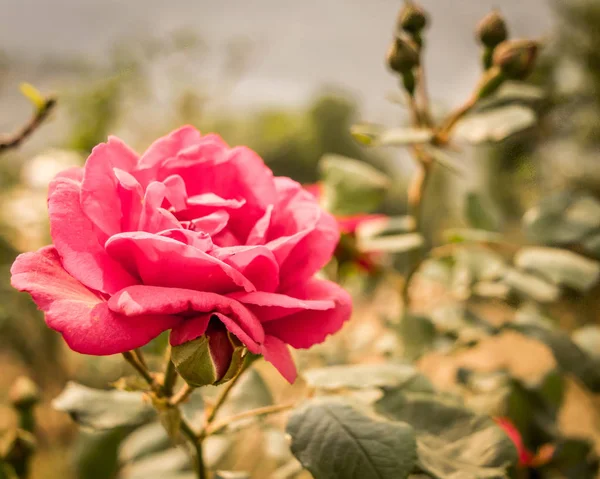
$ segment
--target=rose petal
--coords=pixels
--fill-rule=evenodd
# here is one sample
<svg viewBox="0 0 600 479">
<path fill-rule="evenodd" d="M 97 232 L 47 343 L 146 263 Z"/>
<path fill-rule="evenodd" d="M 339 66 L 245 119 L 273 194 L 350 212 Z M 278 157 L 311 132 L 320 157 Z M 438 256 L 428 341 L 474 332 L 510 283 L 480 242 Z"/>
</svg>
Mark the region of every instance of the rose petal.
<svg viewBox="0 0 600 479">
<path fill-rule="evenodd" d="M 131 275 L 107 254 L 99 243 L 90 221 L 84 214 L 81 208 L 79 200 L 79 184 L 73 180 L 62 178 L 57 178 L 51 183 L 50 194 L 48 202 L 51 235 L 64 267 L 69 273 L 88 287 L 95 290 L 110 294 L 138 282 Z"/>
<path fill-rule="evenodd" d="M 268 205 L 266 210 L 264 214 L 256 223 L 250 232 L 246 241 L 246 244 L 251 245 L 265 245 L 267 237 L 273 211 L 273 205 Z"/>
<path fill-rule="evenodd" d="M 312 276 L 324 266 L 331 258 L 339 240 L 340 235 L 338 226 L 334 217 L 320 208 L 315 198 L 296 182 L 288 178 L 275 178 L 279 198 L 269 232 L 269 238 L 276 238 L 266 244 L 274 253 L 280 265 L 281 289 L 285 289 Z"/>
<path fill-rule="evenodd" d="M 119 197 L 116 192 L 117 179 L 114 173 L 115 168 L 128 172 L 134 168 L 138 160 L 137 154 L 130 149 L 120 140 L 114 137 L 109 137 L 108 142 L 95 147 L 86 162 L 83 179 L 81 186 L 81 206 L 84 212 L 98 230 L 100 234 L 100 239 L 103 243 L 108 237 L 121 231 L 121 206 Z"/>
<path fill-rule="evenodd" d="M 271 292 L 277 289 L 279 282 L 279 266 L 272 252 L 267 248 L 263 246 L 235 246 L 233 247 L 216 248 L 210 253 L 216 258 L 233 267 L 252 283 L 258 291 L 266 291 Z"/>
<path fill-rule="evenodd" d="M 306 300 L 282 294 L 259 291 L 250 293 L 233 293 L 228 296 L 242 303 L 250 309 L 259 319 L 262 323 L 283 318 L 302 311 L 324 311 L 334 309 L 337 304 L 331 299 L 310 299 Z"/>
<path fill-rule="evenodd" d="M 11 283 L 17 290 L 29 292 L 39 308 L 45 312 L 45 319 L 49 327 L 61 333 L 69 346 L 75 351 L 85 354 L 106 355 L 124 352 L 144 345 L 164 331 L 176 325 L 181 320 L 173 316 L 158 315 L 149 317 L 141 316 L 132 319 L 112 312 L 104 301 L 65 271 L 55 248 L 50 246 L 33 253 L 26 253 L 19 256 L 11 268 Z"/>
<path fill-rule="evenodd" d="M 139 162 L 138 169 L 143 169 L 152 167 L 158 164 L 162 163 L 171 158 L 175 158 L 180 151 L 191 146 L 199 143 L 202 137 L 198 130 L 191 126 L 183 126 L 166 136 L 161 138 L 154 142 L 142 156 Z"/>
<path fill-rule="evenodd" d="M 291 384 L 296 380 L 297 374 L 297 370 L 294 362 L 288 347 L 285 343 L 276 337 L 267 335 L 266 337 L 261 351 L 265 359 L 272 364 L 287 381 Z"/>
<path fill-rule="evenodd" d="M 188 230 L 179 228 L 180 229 L 171 229 L 160 232 L 159 235 L 169 238 L 194 247 L 204 252 L 208 252 L 213 249 L 213 244 L 211 238 L 207 233 Z"/>
<path fill-rule="evenodd" d="M 144 195 L 142 187 L 136 179 L 129 173 L 114 167 L 113 171 L 117 179 L 117 185 L 116 192 L 120 200 L 122 217 L 121 220 L 120 231 L 137 231 L 142 211 L 143 199 Z"/>
<path fill-rule="evenodd" d="M 184 181 L 179 175 L 171 175 L 164 180 L 163 182 L 166 188 L 166 197 L 172 207 L 176 211 L 186 209 L 186 204 L 188 197 Z"/>
<path fill-rule="evenodd" d="M 189 289 L 214 292 L 223 294 L 242 289 L 249 291 L 255 291 L 253 284 L 238 271 L 229 265 L 194 247 L 163 236 L 142 232 L 116 234 L 108 240 L 105 246 L 107 253 L 129 271 L 141 278 L 143 283 L 149 285 Z"/>
<path fill-rule="evenodd" d="M 250 311 L 237 301 L 218 294 L 175 288 L 168 288 L 141 285 L 124 289 L 109 299 L 109 308 L 113 311 L 127 316 L 148 315 L 166 315 L 198 313 L 206 313 L 217 314 L 228 330 L 247 346 L 250 351 L 258 353 L 260 344 L 264 341 L 264 332 L 262 326 L 258 320 Z M 201 336 L 203 323 L 199 321 L 199 315 L 193 315 L 190 319 L 182 321 L 171 333 L 171 344 L 178 345 Z"/>
<path fill-rule="evenodd" d="M 295 348 L 308 348 L 315 344 L 323 342 L 329 334 L 337 332 L 350 317 L 352 308 L 352 302 L 348 293 L 338 285 L 332 282 L 313 278 L 307 282 L 287 291 L 288 295 L 302 300 L 333 301 L 335 305 L 333 309 L 321 310 L 313 309 L 300 311 L 280 319 L 269 321 L 263 324 L 266 333 L 277 337 Z"/>
<path fill-rule="evenodd" d="M 151 182 L 148 186 L 145 193 L 138 229 L 140 231 L 145 231 L 151 233 L 156 233 L 165 230 L 181 227 L 180 223 L 174 215 L 162 207 L 163 202 L 166 196 L 167 188 L 163 183 L 157 182 Z"/>
</svg>

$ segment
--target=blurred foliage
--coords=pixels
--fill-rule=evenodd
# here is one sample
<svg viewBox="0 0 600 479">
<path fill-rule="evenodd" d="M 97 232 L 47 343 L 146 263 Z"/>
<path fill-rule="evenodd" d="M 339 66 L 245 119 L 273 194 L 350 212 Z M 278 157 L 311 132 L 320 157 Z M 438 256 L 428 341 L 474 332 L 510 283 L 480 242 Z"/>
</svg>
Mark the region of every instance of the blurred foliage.
<svg viewBox="0 0 600 479">
<path fill-rule="evenodd" d="M 110 134 L 123 134 L 141 151 L 152 138 L 184 122 L 220 134 L 231 144 L 245 144 L 257 151 L 275 172 L 305 183 L 323 182 L 325 205 L 337 204 L 340 222 L 357 213 L 388 213 L 388 219 L 347 230 L 328 273 L 359 295 L 358 307 L 368 311 L 355 327 L 312 352 L 299 356 L 299 363 L 319 368 L 305 370 L 303 387 L 322 397 L 343 390 L 359 404 L 342 404 L 329 397 L 315 399 L 293 412 L 287 428 L 293 439 L 290 452 L 283 433 L 256 419 L 234 425 L 206 442 L 206 459 L 211 469 L 243 469 L 255 477 L 275 469 L 275 477 L 307 477 L 292 453 L 318 478 L 344 470 L 348 477 L 398 477 L 424 478 L 479 477 L 507 477 L 503 469 L 517 462 L 515 446 L 490 417 L 507 419 L 523 443 L 519 466 L 510 471 L 511 477 L 587 479 L 597 475 L 599 439 L 566 431 L 561 421 L 574 387 L 586 389 L 575 406 L 590 403 L 594 413 L 600 388 L 597 301 L 600 252 L 600 151 L 600 8 L 594 1 L 554 1 L 559 28 L 547 46 L 529 85 L 510 83 L 478 105 L 457 130 L 461 150 L 444 150 L 428 144 L 432 135 L 406 128 L 379 130 L 370 125 L 353 128 L 359 113 L 352 97 L 333 89 L 322 89 L 303 109 L 267 108 L 240 115 L 226 110 L 224 99 L 251 66 L 252 46 L 237 39 L 226 47 L 219 76 L 213 83 L 200 80 L 184 66 L 201 64 L 207 45 L 193 32 L 180 30 L 167 40 L 134 41 L 117 46 L 107 67 L 84 67 L 80 83 L 64 93 L 64 132 L 52 144 L 86 154 Z M 63 423 L 46 423 L 45 440 L 75 444 L 71 476 L 86 479 L 135 478 L 188 479 L 193 466 L 183 448 L 175 446 L 138 391 L 98 391 L 77 386 L 63 392 L 55 405 L 82 424 L 102 431 L 75 433 Z M 30 301 L 10 288 L 8 269 L 21 246 L 7 221 L 0 236 L 0 348 L 12 361 L 28 371 L 52 396 L 73 372 L 83 384 L 99 386 L 119 377 L 123 370 L 106 360 L 66 357 L 57 335 L 47 330 Z M 501 365 L 479 367 L 463 358 L 475 351 L 484 351 L 514 333 L 543 344 L 551 359 L 542 373 L 526 378 Z M 423 211 L 424 223 L 418 231 L 404 199 L 409 170 L 384 147 L 422 145 L 437 159 Z M 253 369 L 223 409 L 229 415 L 272 404 L 282 388 Z M 4 206 L 26 185 L 24 174 L 27 158 L 13 152 L 0 167 Z M 409 275 L 414 253 L 433 251 L 421 266 L 410 294 L 417 297 L 413 310 L 395 313 L 397 275 Z M 345 459 L 344 454 L 374 456 L 389 448 L 395 463 L 377 462 L 366 472 Z M 437 357 L 434 370 L 451 370 L 451 380 L 443 386 L 421 374 L 429 357 Z M 156 367 L 167 343 L 164 336 L 143 349 Z M 174 85 L 154 110 L 150 104 L 156 81 Z M 183 413 L 196 419 L 203 414 L 204 400 L 193 396 Z M 366 356 L 390 361 L 376 365 L 342 366 L 344 362 L 363 361 Z M 0 77 L 10 69 L 10 56 L 1 56 Z M 530 342 L 508 354 L 525 358 Z M 134 393 L 139 414 L 126 414 Z M 372 420 L 373 410 L 389 421 Z M 363 148 L 354 138 L 379 148 Z M 340 429 L 332 440 L 325 432 Z M 225 470 L 218 477 L 238 477 Z M 372 437 L 381 438 L 374 451 Z M 417 360 L 417 368 L 403 363 Z"/>
</svg>

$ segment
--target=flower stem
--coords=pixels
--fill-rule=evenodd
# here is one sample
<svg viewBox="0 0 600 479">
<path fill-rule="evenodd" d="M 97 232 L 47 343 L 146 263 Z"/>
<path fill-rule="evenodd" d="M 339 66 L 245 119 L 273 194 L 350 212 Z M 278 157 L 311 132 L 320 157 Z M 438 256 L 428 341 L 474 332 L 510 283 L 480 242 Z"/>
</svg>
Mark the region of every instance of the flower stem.
<svg viewBox="0 0 600 479">
<path fill-rule="evenodd" d="M 231 416 L 220 421 L 216 421 L 211 424 L 211 426 L 206 428 L 204 434 L 205 437 L 219 433 L 223 431 L 231 424 L 240 420 L 255 417 L 265 416 L 285 411 L 294 407 L 296 403 L 285 403 L 287 404 L 274 405 L 268 406 L 247 411 Z"/>
<path fill-rule="evenodd" d="M 246 370 L 247 366 L 242 366 L 238 372 L 229 382 L 225 384 L 224 388 L 218 397 L 214 405 L 206 417 L 205 422 L 204 430 L 203 431 L 207 429 L 214 420 L 218 412 L 221 407 L 225 402 L 231 391 L 236 384 L 239 379 L 244 371 Z M 201 436 L 204 434 L 201 432 Z"/>
<path fill-rule="evenodd" d="M 203 457 L 203 446 L 202 441 L 183 417 L 181 420 L 180 428 L 183 435 L 187 437 L 195 451 L 194 456 L 195 464 L 194 464 L 197 476 L 198 479 L 207 479 L 208 477 Z"/>
<path fill-rule="evenodd" d="M 184 386 L 179 389 L 179 391 L 171 396 L 170 403 L 172 406 L 176 406 L 186 401 L 193 392 L 194 392 L 195 388 L 191 387 L 187 382 Z"/>
<path fill-rule="evenodd" d="M 173 390 L 175 385 L 178 378 L 177 371 L 174 364 L 171 359 L 170 350 L 169 348 L 169 353 L 167 357 L 167 361 L 165 369 L 164 379 L 163 384 L 163 394 L 167 397 L 171 397 L 173 394 Z"/>
<path fill-rule="evenodd" d="M 125 359 L 144 379 L 150 386 L 152 390 L 156 392 L 158 386 L 155 380 L 147 368 L 139 358 L 136 353 L 132 351 L 128 351 L 123 353 L 122 354 Z"/>
</svg>

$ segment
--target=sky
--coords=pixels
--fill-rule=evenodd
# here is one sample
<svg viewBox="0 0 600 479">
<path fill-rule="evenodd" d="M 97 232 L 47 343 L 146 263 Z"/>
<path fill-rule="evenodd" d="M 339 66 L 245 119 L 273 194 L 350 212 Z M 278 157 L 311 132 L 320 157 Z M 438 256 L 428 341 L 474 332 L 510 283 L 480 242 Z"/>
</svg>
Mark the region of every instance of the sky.
<svg viewBox="0 0 600 479">
<path fill-rule="evenodd" d="M 394 78 L 386 72 L 383 61 L 386 48 L 391 39 L 396 13 L 402 4 L 400 0 L 31 0 L 0 0 L 0 49 L 20 55 L 34 63 L 45 56 L 77 56 L 88 59 L 103 59 L 118 39 L 140 37 L 150 34 L 160 37 L 183 27 L 196 31 L 215 52 L 233 38 L 247 38 L 255 45 L 252 66 L 232 93 L 232 102 L 250 106 L 264 104 L 301 104 L 319 85 L 330 84 L 339 85 L 354 95 L 370 115 L 377 116 L 386 103 L 386 94 L 395 88 Z M 433 98 L 450 105 L 457 103 L 468 94 L 479 73 L 478 48 L 473 39 L 473 28 L 477 21 L 493 7 L 498 7 L 508 20 L 513 36 L 542 36 L 551 30 L 552 18 L 547 0 L 422 0 L 421 4 L 431 13 L 432 26 L 427 35 L 428 52 L 426 61 Z"/>
</svg>

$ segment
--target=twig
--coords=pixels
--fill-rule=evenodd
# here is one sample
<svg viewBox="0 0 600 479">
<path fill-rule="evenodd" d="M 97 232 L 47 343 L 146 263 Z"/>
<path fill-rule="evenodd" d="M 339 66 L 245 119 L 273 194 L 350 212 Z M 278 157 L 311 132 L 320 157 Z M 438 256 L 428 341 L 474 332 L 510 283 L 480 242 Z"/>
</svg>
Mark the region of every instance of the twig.
<svg viewBox="0 0 600 479">
<path fill-rule="evenodd" d="M 37 130 L 53 109 L 56 104 L 56 99 L 52 98 L 47 98 L 45 104 L 36 110 L 36 112 L 28 122 L 18 130 L 12 134 L 0 137 L 0 154 L 10 149 L 16 148 L 36 130 Z"/>
<path fill-rule="evenodd" d="M 140 360 L 137 355 L 134 351 L 123 352 L 122 354 L 125 359 L 144 379 L 150 386 L 155 393 L 160 393 L 160 385 L 156 381 L 149 371 Z"/>
<path fill-rule="evenodd" d="M 178 392 L 171 396 L 170 403 L 172 406 L 176 406 L 186 401 L 193 392 L 194 392 L 195 388 L 191 387 L 187 383 L 182 387 L 180 388 Z"/>
<path fill-rule="evenodd" d="M 225 402 L 231 391 L 238 381 L 247 367 L 242 366 L 236 375 L 225 385 L 223 390 L 217 399 L 214 405 L 206 417 L 204 429 L 208 428 L 215 418 L 218 412 L 221 407 Z"/>
<path fill-rule="evenodd" d="M 219 433 L 226 429 L 231 424 L 237 421 L 249 418 L 265 416 L 285 411 L 291 409 L 295 406 L 295 403 L 285 403 L 287 404 L 274 405 L 268 406 L 247 411 L 231 416 L 220 421 L 215 421 L 208 427 L 206 429 L 204 433 L 205 437 Z"/>
</svg>

